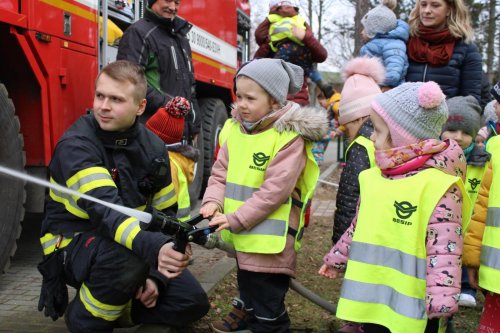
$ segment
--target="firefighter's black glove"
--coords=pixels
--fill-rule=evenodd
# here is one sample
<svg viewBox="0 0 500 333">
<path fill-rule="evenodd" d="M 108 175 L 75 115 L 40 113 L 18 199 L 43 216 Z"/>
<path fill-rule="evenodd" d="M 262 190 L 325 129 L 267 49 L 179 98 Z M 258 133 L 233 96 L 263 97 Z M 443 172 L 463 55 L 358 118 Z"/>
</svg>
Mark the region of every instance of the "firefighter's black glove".
<svg viewBox="0 0 500 333">
<path fill-rule="evenodd" d="M 48 256 L 46 256 L 42 262 L 38 264 L 38 271 L 42 274 L 43 278 L 38 306 L 38 311 L 44 311 L 44 315 L 47 317 L 51 317 L 54 321 L 63 316 L 68 304 L 68 292 L 64 277 L 64 251 L 57 251 Z"/>
</svg>

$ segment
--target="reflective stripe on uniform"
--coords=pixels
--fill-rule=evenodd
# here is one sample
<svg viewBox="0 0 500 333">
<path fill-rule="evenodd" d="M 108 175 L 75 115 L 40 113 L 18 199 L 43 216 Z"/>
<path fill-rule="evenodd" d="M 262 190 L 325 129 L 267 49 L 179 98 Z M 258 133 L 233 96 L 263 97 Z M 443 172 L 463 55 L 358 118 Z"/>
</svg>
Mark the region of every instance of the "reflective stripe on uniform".
<svg viewBox="0 0 500 333">
<path fill-rule="evenodd" d="M 373 244 L 364 243 L 353 241 L 349 253 L 349 260 L 353 260 L 369 264 L 392 268 L 404 274 L 415 277 L 419 279 L 426 279 L 426 260 L 403 252 L 397 249 L 387 247 Z"/>
<path fill-rule="evenodd" d="M 412 297 L 400 293 L 388 286 L 378 284 L 374 284 L 344 279 L 340 297 L 347 299 L 361 302 L 387 305 L 389 307 L 395 312 L 404 316 L 420 320 L 426 319 L 426 305 L 425 300 Z"/>
<path fill-rule="evenodd" d="M 104 167 L 93 167 L 81 170 L 67 180 L 66 185 L 68 188 L 81 193 L 86 193 L 94 189 L 102 187 L 116 187 L 116 186 L 109 173 Z M 80 198 L 57 190 L 51 189 L 50 191 L 50 195 L 53 200 L 64 205 L 67 211 L 76 216 L 83 219 L 89 219 L 87 212 L 78 206 L 77 202 Z M 52 183 L 56 183 L 52 177 L 50 180 Z"/>
<path fill-rule="evenodd" d="M 123 221 L 120 225 L 116 230 L 114 240 L 124 246 L 131 250 L 132 250 L 132 244 L 135 237 L 141 230 L 139 221 L 135 218 L 130 217 Z"/>
<path fill-rule="evenodd" d="M 86 309 L 88 311 L 95 317 L 101 318 L 107 321 L 114 321 L 118 319 L 127 305 L 127 303 L 122 305 L 112 305 L 103 303 L 97 300 L 91 293 L 87 286 L 83 283 L 80 289 L 79 293 L 79 297 Z"/>
<path fill-rule="evenodd" d="M 173 183 L 170 183 L 169 185 L 163 188 L 153 196 L 153 205 L 156 209 L 161 210 L 163 210 L 175 204 L 176 202 L 176 196 L 175 189 Z"/>
<path fill-rule="evenodd" d="M 493 268 L 497 270 L 500 270 L 500 249 L 495 248 L 483 245 L 481 248 L 481 253 L 480 257 L 481 265 L 485 265 L 491 268 Z"/>
<path fill-rule="evenodd" d="M 486 225 L 491 227 L 500 228 L 500 207 L 488 207 Z"/>
<path fill-rule="evenodd" d="M 71 233 L 67 235 L 69 236 L 66 236 L 66 234 L 62 235 L 55 235 L 50 233 L 46 233 L 43 237 L 40 238 L 40 240 L 44 255 L 48 255 L 52 253 L 56 250 L 56 245 L 58 249 L 66 247 L 72 240 L 75 234 Z M 61 241 L 60 242 L 60 237 L 63 237 Z"/>
</svg>

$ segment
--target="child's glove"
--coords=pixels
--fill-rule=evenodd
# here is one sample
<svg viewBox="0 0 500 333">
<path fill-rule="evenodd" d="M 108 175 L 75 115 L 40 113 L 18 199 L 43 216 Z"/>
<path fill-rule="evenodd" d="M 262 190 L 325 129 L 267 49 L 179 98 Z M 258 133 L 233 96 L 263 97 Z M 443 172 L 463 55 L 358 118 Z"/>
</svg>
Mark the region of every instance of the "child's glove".
<svg viewBox="0 0 500 333">
<path fill-rule="evenodd" d="M 176 96 L 167 102 L 165 106 L 165 110 L 171 115 L 176 118 L 182 118 L 186 116 L 190 110 L 191 108 L 190 103 L 186 98 L 178 96 Z"/>
</svg>

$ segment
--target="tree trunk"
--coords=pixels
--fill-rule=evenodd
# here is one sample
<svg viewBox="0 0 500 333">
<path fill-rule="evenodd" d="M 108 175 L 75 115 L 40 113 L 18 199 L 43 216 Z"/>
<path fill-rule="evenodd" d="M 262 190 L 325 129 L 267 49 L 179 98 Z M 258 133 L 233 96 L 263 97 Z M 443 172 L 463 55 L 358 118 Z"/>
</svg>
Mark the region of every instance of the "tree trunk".
<svg viewBox="0 0 500 333">
<path fill-rule="evenodd" d="M 363 29 L 361 22 L 362 17 L 369 11 L 370 7 L 370 0 L 360 0 L 356 2 L 356 11 L 354 19 L 354 51 L 353 56 L 357 56 L 363 44 L 361 37 L 361 32 Z"/>
<path fill-rule="evenodd" d="M 487 38 L 486 61 L 486 69 L 488 81 L 491 84 L 494 76 L 493 70 L 493 64 L 495 55 L 494 46 L 495 42 L 496 22 L 496 0 L 490 0 L 489 5 L 489 13 L 487 34 Z"/>
</svg>

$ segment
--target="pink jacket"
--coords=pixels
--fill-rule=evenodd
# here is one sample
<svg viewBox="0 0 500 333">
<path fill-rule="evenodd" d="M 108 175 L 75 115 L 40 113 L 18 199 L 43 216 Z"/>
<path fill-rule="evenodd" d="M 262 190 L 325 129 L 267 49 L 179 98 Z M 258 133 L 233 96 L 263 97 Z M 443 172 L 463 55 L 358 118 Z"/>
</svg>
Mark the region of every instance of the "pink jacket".
<svg viewBox="0 0 500 333">
<path fill-rule="evenodd" d="M 461 259 L 463 242 L 462 233 L 462 217 L 461 213 L 462 199 L 462 194 L 457 186 L 453 185 L 446 192 L 436 206 L 427 227 L 427 285 L 426 289 L 427 311 L 429 318 L 448 316 L 458 311 L 458 298 L 460 293 L 461 277 Z M 466 169 L 466 160 L 462 150 L 455 141 L 426 140 L 416 144 L 404 147 L 397 147 L 389 150 L 376 152 L 376 161 L 384 176 L 390 179 L 396 179 L 410 176 L 428 168 L 436 168 L 454 176 L 459 176 L 464 180 Z M 331 250 L 324 258 L 324 263 L 338 269 L 344 270 L 348 261 L 348 251 L 355 231 L 356 221 L 356 216 L 351 225 Z M 399 167 L 402 172 L 391 176 L 385 175 L 384 171 Z M 429 159 L 424 161 L 415 158 L 421 155 L 432 155 Z"/>
<path fill-rule="evenodd" d="M 235 212 L 227 215 L 231 230 L 237 232 L 250 229 L 257 225 L 292 195 L 299 200 L 296 183 L 304 168 L 306 160 L 305 144 L 304 139 L 311 140 L 317 140 L 325 134 L 328 128 L 328 123 L 325 113 L 311 108 L 301 108 L 295 103 L 289 102 L 282 109 L 263 118 L 258 126 L 249 134 L 241 125 L 240 130 L 251 135 L 273 127 L 279 131 L 295 129 L 300 135 L 281 150 L 269 164 L 266 171 L 265 180 L 260 189 Z M 257 272 L 282 273 L 295 277 L 296 254 L 294 247 L 294 238 L 289 234 L 284 251 L 278 254 L 258 254 L 237 252 L 237 261 L 240 269 Z M 227 167 L 231 160 L 228 154 L 227 146 L 224 144 L 219 151 L 216 161 L 212 168 L 212 172 L 202 203 L 214 202 L 223 208 L 226 181 Z M 300 209 L 293 205 L 289 220 L 289 226 L 296 229 L 298 226 Z M 233 121 L 241 122 L 237 112 L 233 110 Z"/>
</svg>

